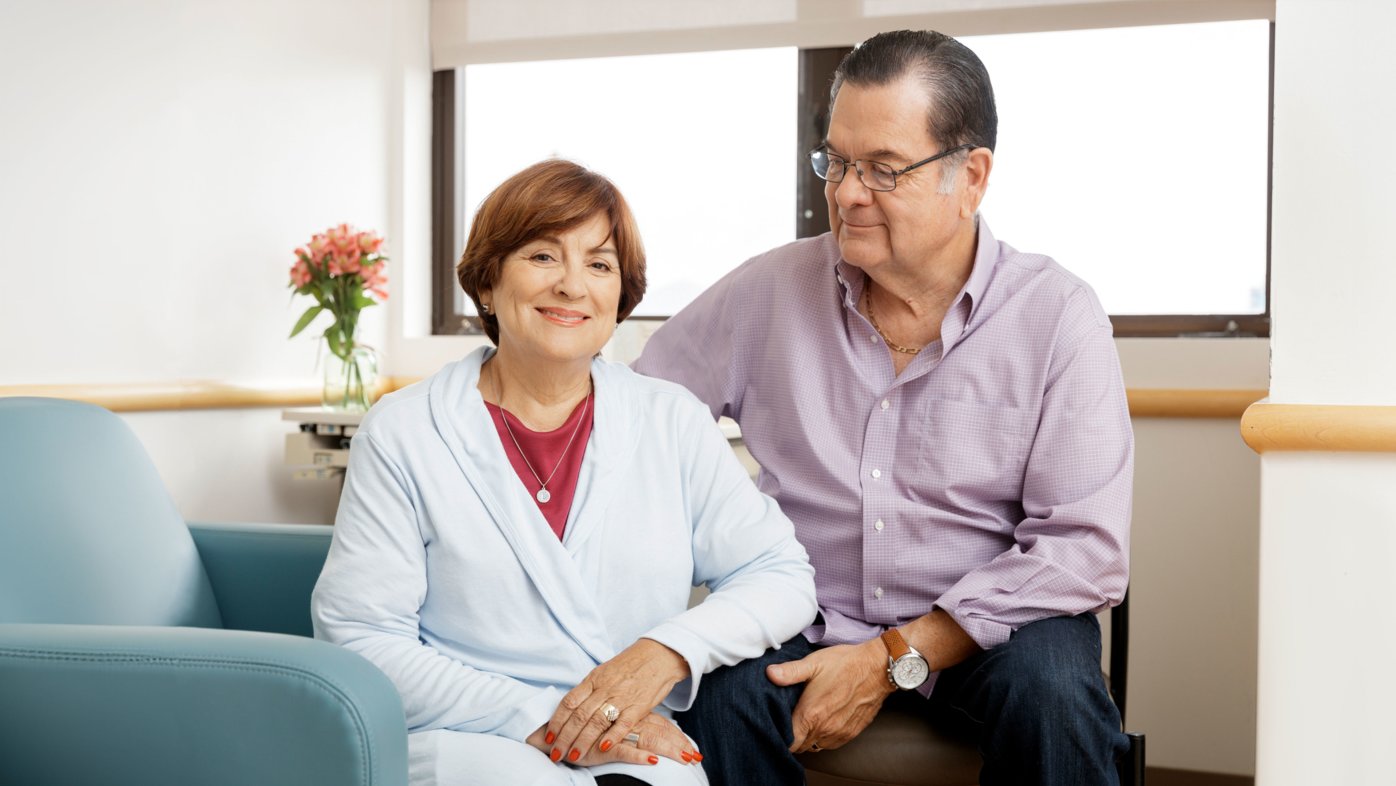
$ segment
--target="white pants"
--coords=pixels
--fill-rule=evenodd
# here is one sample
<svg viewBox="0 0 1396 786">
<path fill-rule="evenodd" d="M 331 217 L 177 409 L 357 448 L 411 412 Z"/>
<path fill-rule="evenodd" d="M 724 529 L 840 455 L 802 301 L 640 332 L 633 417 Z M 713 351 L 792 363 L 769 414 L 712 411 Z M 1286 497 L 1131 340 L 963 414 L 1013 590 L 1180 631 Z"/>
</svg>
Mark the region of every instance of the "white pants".
<svg viewBox="0 0 1396 786">
<path fill-rule="evenodd" d="M 613 773 L 628 774 L 655 786 L 707 786 L 707 780 L 700 766 L 683 764 L 661 757 L 658 765 L 607 764 L 589 768 L 581 768 L 554 763 L 540 751 L 528 745 L 498 736 L 438 730 L 409 734 L 409 783 L 413 786 L 595 786 L 594 775 Z"/>
</svg>

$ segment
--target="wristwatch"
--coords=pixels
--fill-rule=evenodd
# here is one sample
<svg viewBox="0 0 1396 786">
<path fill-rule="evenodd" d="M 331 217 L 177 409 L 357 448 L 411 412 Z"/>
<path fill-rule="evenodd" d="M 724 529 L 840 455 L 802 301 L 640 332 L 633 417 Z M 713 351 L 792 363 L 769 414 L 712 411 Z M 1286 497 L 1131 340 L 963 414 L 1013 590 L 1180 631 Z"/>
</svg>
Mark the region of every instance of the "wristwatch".
<svg viewBox="0 0 1396 786">
<path fill-rule="evenodd" d="M 910 646 L 896 628 L 891 628 L 882 634 L 881 639 L 889 652 L 887 676 L 893 687 L 902 690 L 913 690 L 919 687 L 928 679 L 930 671 L 927 661 L 919 652 Z"/>
</svg>

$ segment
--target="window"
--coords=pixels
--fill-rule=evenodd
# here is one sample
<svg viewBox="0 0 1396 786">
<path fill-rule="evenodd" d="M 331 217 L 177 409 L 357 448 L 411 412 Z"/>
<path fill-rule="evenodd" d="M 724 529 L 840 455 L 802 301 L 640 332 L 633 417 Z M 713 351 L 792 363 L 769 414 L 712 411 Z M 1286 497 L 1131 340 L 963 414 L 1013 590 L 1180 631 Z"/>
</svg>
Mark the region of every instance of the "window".
<svg viewBox="0 0 1396 786">
<path fill-rule="evenodd" d="M 994 81 L 1000 117 L 998 150 L 983 213 L 997 236 L 1022 250 L 1048 253 L 1092 285 L 1115 320 L 1117 335 L 1268 334 L 1268 203 L 1271 23 L 1259 20 L 962 37 L 983 59 Z M 823 138 L 830 75 L 847 48 L 754 50 L 473 66 L 437 75 L 455 79 L 456 111 L 464 118 L 454 135 L 456 207 L 437 222 L 454 217 L 450 253 L 438 252 L 448 297 L 438 291 L 438 332 L 449 332 L 469 312 L 449 270 L 464 244 L 464 227 L 478 202 L 505 176 L 549 154 L 573 158 L 612 177 L 631 200 L 650 254 L 651 287 L 636 316 L 666 317 L 740 261 L 780 243 L 828 230 L 821 182 L 810 173 L 803 155 Z M 692 168 L 688 152 L 714 151 L 722 166 L 707 173 Z"/>
<path fill-rule="evenodd" d="M 994 79 L 1000 115 L 1000 137 L 991 185 L 982 208 L 997 236 L 1021 249 L 1048 253 L 1092 285 L 1110 315 L 1221 315 L 1252 318 L 1267 313 L 1270 29 L 1267 21 L 1232 22 L 975 37 L 964 40 L 982 58 Z"/>
<path fill-rule="evenodd" d="M 504 179 L 532 163 L 548 157 L 569 158 L 609 176 L 625 194 L 637 219 L 649 259 L 647 294 L 634 313 L 635 317 L 666 317 L 675 313 L 740 261 L 795 238 L 795 165 L 791 130 L 795 122 L 797 49 L 782 48 L 469 66 L 456 72 L 464 107 L 461 222 L 467 228 L 480 202 Z M 453 286 L 453 314 L 473 315 L 473 305 Z M 464 243 L 464 233 L 453 257 L 458 258 Z"/>
</svg>

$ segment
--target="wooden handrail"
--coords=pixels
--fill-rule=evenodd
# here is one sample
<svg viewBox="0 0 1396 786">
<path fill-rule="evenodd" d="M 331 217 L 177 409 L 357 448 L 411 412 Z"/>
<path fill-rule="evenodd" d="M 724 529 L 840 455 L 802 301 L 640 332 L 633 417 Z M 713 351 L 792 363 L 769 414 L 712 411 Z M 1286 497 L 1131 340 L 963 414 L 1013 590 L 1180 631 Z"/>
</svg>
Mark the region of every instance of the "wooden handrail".
<svg viewBox="0 0 1396 786">
<path fill-rule="evenodd" d="M 1247 444 L 1258 453 L 1286 451 L 1396 452 L 1396 406 L 1356 406 L 1276 404 L 1263 400 L 1266 391 L 1238 389 L 1183 389 L 1131 388 L 1127 392 L 1131 415 L 1136 418 L 1240 418 L 1240 431 Z M 205 381 L 177 381 L 119 385 L 0 385 L 0 397 L 39 396 L 85 401 L 119 412 L 168 411 L 243 408 L 284 408 L 319 404 L 320 388 L 313 385 L 271 386 L 248 383 Z M 385 377 L 378 386 L 380 395 L 418 381 L 420 377 Z"/>
<path fill-rule="evenodd" d="M 1265 396 L 1268 391 L 1248 389 L 1186 389 L 1133 388 L 1126 390 L 1131 416 L 1137 418 L 1149 417 L 1160 418 L 1239 418 L 1248 407 Z"/>
<path fill-rule="evenodd" d="M 1250 406 L 1242 416 L 1240 428 L 1243 440 L 1258 453 L 1285 451 L 1359 452 L 1396 452 L 1396 406 L 1366 406 L 1282 404 L 1260 401 Z"/>
<path fill-rule="evenodd" d="M 116 412 L 171 411 L 207 409 L 260 408 L 279 408 L 318 405 L 321 401 L 321 387 L 311 385 L 271 386 L 248 383 L 194 380 L 188 381 L 102 385 L 20 385 L 0 386 L 0 397 L 31 396 L 59 398 L 93 403 Z M 397 388 L 390 377 L 379 382 L 379 395 Z"/>
<path fill-rule="evenodd" d="M 0 396 L 43 396 L 90 402 L 118 412 L 164 411 L 241 408 L 279 408 L 315 405 L 320 402 L 320 388 L 312 385 L 272 386 L 249 383 L 194 380 L 118 385 L 0 385 Z M 1160 389 L 1145 388 L 1127 390 L 1131 416 L 1162 418 L 1238 418 L 1254 402 L 1264 397 L 1264 390 Z M 403 376 L 380 379 L 379 396 L 417 381 L 421 377 Z"/>
</svg>

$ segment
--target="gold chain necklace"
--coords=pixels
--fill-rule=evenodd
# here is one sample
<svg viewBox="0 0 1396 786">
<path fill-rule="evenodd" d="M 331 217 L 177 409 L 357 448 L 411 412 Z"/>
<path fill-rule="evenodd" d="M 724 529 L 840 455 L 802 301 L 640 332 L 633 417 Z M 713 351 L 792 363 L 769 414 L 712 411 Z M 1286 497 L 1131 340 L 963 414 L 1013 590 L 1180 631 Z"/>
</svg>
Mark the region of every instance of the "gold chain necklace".
<svg viewBox="0 0 1396 786">
<path fill-rule="evenodd" d="M 888 347 L 897 352 L 905 354 L 914 355 L 918 354 L 922 350 L 919 348 L 911 348 L 902 346 L 892 341 L 879 325 L 874 314 L 871 299 L 871 282 L 869 282 L 865 290 L 864 297 L 866 307 L 869 319 L 872 325 Z"/>
</svg>

